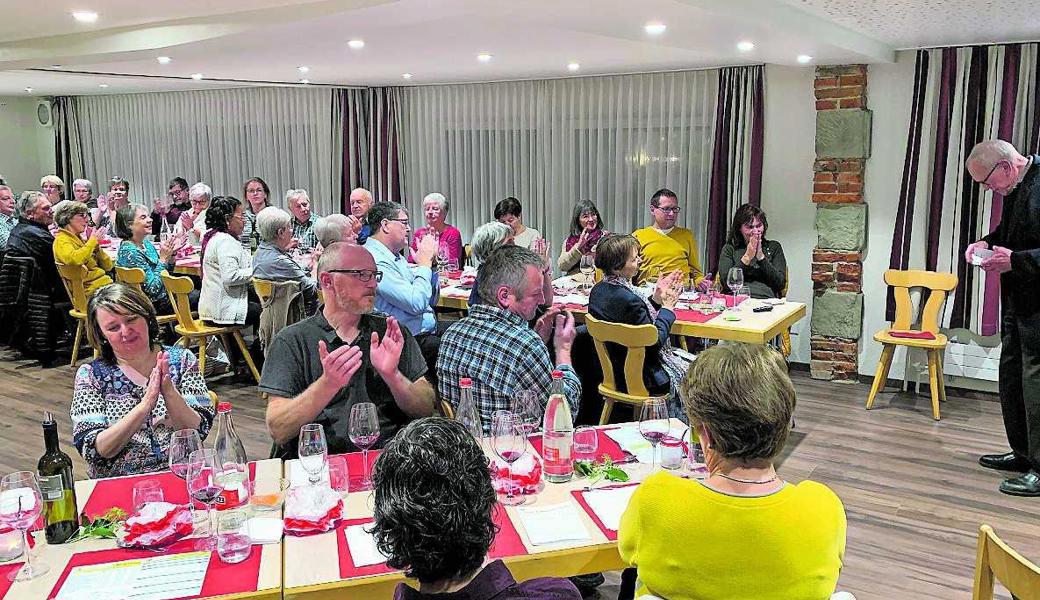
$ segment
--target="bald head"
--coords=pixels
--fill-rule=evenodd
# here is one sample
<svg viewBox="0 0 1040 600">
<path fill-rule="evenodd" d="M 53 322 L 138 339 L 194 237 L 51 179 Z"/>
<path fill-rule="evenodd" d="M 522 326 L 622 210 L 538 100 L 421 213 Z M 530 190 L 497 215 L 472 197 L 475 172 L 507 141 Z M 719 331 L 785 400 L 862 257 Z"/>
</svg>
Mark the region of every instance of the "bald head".
<svg viewBox="0 0 1040 600">
<path fill-rule="evenodd" d="M 318 219 L 313 228 L 315 236 L 323 248 L 326 248 L 337 242 L 345 241 L 350 242 L 356 241 L 356 235 L 353 230 L 347 217 L 342 214 L 335 213 Z"/>
<path fill-rule="evenodd" d="M 375 263 L 372 254 L 359 245 L 346 242 L 337 242 L 324 249 L 318 262 L 318 275 L 334 269 L 361 269 L 376 270 Z"/>
<path fill-rule="evenodd" d="M 988 170 L 1001 161 L 1018 162 L 1018 161 L 1025 162 L 1026 160 L 1011 143 L 998 139 L 993 140 L 985 140 L 975 145 L 968 157 L 966 162 L 970 169 L 973 164 Z"/>
<path fill-rule="evenodd" d="M 1016 150 L 1013 145 L 1003 140 L 995 139 L 980 142 L 973 148 L 966 161 L 966 168 L 974 181 L 998 194 L 1005 195 L 1013 191 L 1025 173 L 1029 160 Z"/>
<path fill-rule="evenodd" d="M 367 189 L 361 188 L 356 188 L 350 193 L 349 202 L 352 215 L 359 219 L 363 219 L 373 204 L 373 196 Z"/>
</svg>

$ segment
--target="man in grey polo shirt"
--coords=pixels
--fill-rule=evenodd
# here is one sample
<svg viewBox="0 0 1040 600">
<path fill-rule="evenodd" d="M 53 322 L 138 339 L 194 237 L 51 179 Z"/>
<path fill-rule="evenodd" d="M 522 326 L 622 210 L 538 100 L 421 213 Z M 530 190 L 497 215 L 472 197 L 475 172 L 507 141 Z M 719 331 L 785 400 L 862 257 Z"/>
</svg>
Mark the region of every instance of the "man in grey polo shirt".
<svg viewBox="0 0 1040 600">
<path fill-rule="evenodd" d="M 259 388 L 270 396 L 265 421 L 282 457 L 296 458 L 298 433 L 302 425 L 313 422 L 323 424 L 330 454 L 358 450 L 349 438 L 349 416 L 352 405 L 363 402 L 375 403 L 381 432 L 378 448 L 411 420 L 434 414 L 434 390 L 424 376 L 427 368 L 418 346 L 411 334 L 392 317 L 372 313 L 379 274 L 371 255 L 360 246 L 336 242 L 324 251 L 318 263 L 318 282 L 325 295 L 325 304 L 314 316 L 281 330 L 272 341 L 265 363 Z"/>
</svg>

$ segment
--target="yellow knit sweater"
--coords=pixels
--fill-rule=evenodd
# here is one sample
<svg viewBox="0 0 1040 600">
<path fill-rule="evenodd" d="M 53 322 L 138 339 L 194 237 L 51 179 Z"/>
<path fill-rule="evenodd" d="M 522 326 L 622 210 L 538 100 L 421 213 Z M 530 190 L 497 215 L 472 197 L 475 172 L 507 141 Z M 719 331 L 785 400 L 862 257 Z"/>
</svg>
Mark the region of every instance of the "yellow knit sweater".
<svg viewBox="0 0 1040 600">
<path fill-rule="evenodd" d="M 699 483 L 662 472 L 649 477 L 633 495 L 620 523 L 618 543 L 622 560 L 638 568 L 640 586 L 635 597 L 649 593 L 670 600 L 825 600 L 834 592 L 844 554 L 846 535 L 846 519 L 842 503 L 828 487 L 811 481 L 788 485 L 772 495 L 760 497 L 726 496 Z"/>
<path fill-rule="evenodd" d="M 643 261 L 636 279 L 636 284 L 641 284 L 650 276 L 664 275 L 678 269 L 688 275 L 692 274 L 697 284 L 705 277 L 699 261 L 699 255 L 696 241 L 691 230 L 676 226 L 665 236 L 651 226 L 636 230 L 633 234 L 641 246 Z"/>
<path fill-rule="evenodd" d="M 59 229 L 53 246 L 53 250 L 56 261 L 68 265 L 84 265 L 87 270 L 83 281 L 88 300 L 98 288 L 114 282 L 106 272 L 110 272 L 114 266 L 112 259 L 100 248 L 96 239 L 92 238 L 85 242 L 77 236 L 64 229 Z"/>
</svg>

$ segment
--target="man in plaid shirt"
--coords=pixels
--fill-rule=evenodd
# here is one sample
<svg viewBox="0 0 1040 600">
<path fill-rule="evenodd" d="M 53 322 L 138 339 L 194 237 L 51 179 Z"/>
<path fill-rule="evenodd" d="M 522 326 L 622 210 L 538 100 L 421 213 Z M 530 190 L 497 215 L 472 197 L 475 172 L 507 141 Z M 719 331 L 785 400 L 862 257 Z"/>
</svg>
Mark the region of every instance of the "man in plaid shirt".
<svg viewBox="0 0 1040 600">
<path fill-rule="evenodd" d="M 542 258 L 531 250 L 506 244 L 493 252 L 479 267 L 477 278 L 482 304 L 471 306 L 468 316 L 450 326 L 442 337 L 437 366 L 439 396 L 457 409 L 460 397 L 459 379 L 467 377 L 473 380 L 473 393 L 485 434 L 489 434 L 492 415 L 496 410 L 509 410 L 515 390 L 532 390 L 546 403 L 553 370 L 562 370 L 564 387 L 572 415 L 577 415 L 581 393 L 581 383 L 571 364 L 571 349 L 575 335 L 574 316 L 554 308 L 545 313 L 532 328 L 528 324 L 540 306 L 546 302 L 542 290 L 546 267 Z M 549 340 L 553 342 L 555 361 L 550 357 Z"/>
<path fill-rule="evenodd" d="M 286 194 L 286 203 L 293 217 L 291 221 L 294 239 L 298 241 L 298 247 L 303 250 L 309 252 L 318 244 L 314 229 L 318 216 L 312 213 L 309 197 L 305 189 L 289 189 Z"/>
</svg>

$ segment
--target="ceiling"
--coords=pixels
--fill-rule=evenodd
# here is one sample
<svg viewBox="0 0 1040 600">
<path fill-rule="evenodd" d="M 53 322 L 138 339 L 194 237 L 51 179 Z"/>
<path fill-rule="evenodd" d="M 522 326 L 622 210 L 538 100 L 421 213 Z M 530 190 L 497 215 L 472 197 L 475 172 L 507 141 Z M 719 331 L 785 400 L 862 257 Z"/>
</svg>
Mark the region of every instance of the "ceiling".
<svg viewBox="0 0 1040 600">
<path fill-rule="evenodd" d="M 313 85 L 402 85 L 595 75 L 764 63 L 795 65 L 798 54 L 812 55 L 812 64 L 892 62 L 896 48 L 1040 38 L 1040 20 L 1016 16 L 1040 13 L 1040 0 L 1011 2 L 1003 0 L 647 0 L 225 0 L 46 0 L 0 0 L 0 95 L 104 94 L 270 84 L 296 85 L 304 77 Z M 100 15 L 95 23 L 83 24 L 70 17 L 73 10 L 92 10 Z M 644 24 L 652 20 L 667 24 L 667 31 L 656 37 L 644 32 Z M 737 50 L 738 42 L 748 40 L 756 45 L 751 51 Z M 362 38 L 365 47 L 352 50 L 346 42 Z M 476 60 L 481 51 L 493 55 L 488 63 Z M 170 64 L 158 64 L 157 56 L 170 56 Z M 568 71 L 570 61 L 581 64 L 577 71 Z M 202 73 L 203 80 L 190 79 L 191 73 Z M 310 70 L 302 75 L 296 68 L 306 65 Z"/>
</svg>

